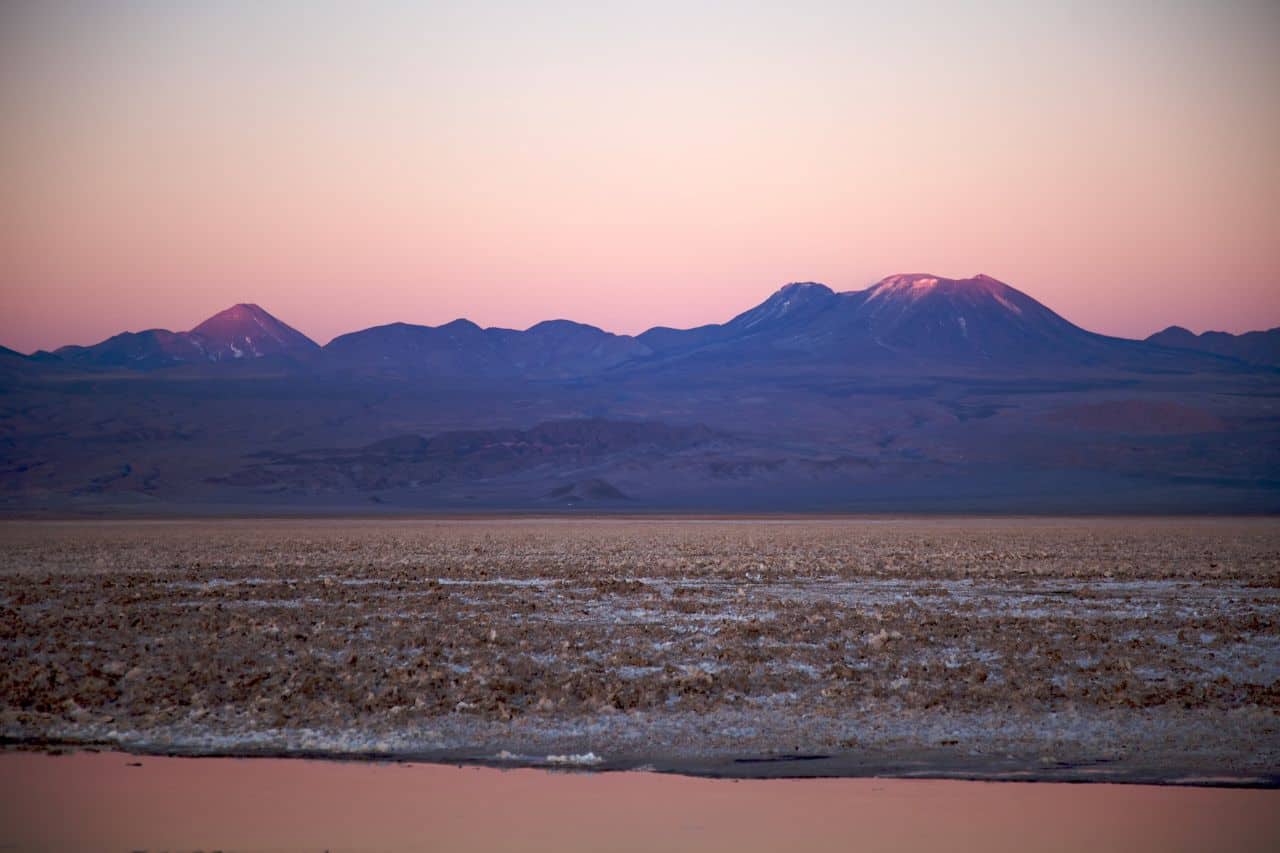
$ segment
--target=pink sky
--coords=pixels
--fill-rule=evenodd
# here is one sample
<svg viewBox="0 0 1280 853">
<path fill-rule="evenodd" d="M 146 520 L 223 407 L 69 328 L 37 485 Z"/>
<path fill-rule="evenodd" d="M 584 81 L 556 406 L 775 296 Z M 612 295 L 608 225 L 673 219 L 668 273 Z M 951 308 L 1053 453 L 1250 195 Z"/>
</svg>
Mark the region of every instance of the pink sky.
<svg viewBox="0 0 1280 853">
<path fill-rule="evenodd" d="M 621 332 L 726 320 L 790 280 L 820 280 L 839 290 L 861 288 L 892 272 L 987 273 L 1018 287 L 1078 324 L 1105 333 L 1141 337 L 1171 324 L 1238 332 L 1280 324 L 1280 6 L 1270 3 L 1176 3 L 1150 14 L 1109 4 L 922 3 L 867 9 L 836 1 L 792 4 L 649 3 L 627 11 L 567 3 L 377 6 L 355 18 L 344 4 L 109 4 L 77 9 L 42 3 L 4 4 L 0 20 L 0 343 L 23 351 L 97 341 L 123 329 L 187 328 L 232 303 L 251 300 L 323 343 L 338 333 L 392 321 L 438 324 L 460 316 L 515 328 L 562 316 Z"/>
</svg>

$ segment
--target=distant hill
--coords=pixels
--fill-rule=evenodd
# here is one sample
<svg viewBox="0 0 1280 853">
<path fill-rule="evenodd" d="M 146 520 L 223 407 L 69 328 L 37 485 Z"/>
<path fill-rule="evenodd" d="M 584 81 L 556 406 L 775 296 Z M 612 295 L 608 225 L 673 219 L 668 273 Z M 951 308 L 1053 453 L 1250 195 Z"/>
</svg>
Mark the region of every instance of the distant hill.
<svg viewBox="0 0 1280 853">
<path fill-rule="evenodd" d="M 1235 335 L 1224 332 L 1209 331 L 1198 335 L 1181 326 L 1172 326 L 1148 337 L 1145 342 L 1165 347 L 1205 352 L 1236 359 L 1247 363 L 1280 366 L 1280 327 L 1262 331 L 1256 331 Z"/>
<path fill-rule="evenodd" d="M 651 353 L 649 349 L 632 337 L 611 334 L 595 327 L 565 320 L 545 321 L 523 331 L 498 328 L 483 329 L 470 321 L 462 319 L 437 327 L 399 323 L 376 327 L 336 337 L 324 348 L 325 366 L 334 369 L 350 368 L 444 376 L 515 376 L 562 377 L 590 374 Z"/>
</svg>

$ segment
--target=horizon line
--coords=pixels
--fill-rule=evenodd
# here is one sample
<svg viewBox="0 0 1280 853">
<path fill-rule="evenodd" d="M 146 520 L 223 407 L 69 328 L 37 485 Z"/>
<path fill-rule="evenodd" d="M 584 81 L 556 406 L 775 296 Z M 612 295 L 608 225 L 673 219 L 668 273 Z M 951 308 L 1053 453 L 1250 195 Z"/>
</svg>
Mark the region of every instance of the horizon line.
<svg viewBox="0 0 1280 853">
<path fill-rule="evenodd" d="M 204 317 L 187 329 L 171 329 L 160 326 L 149 326 L 138 329 L 124 329 L 87 344 L 58 344 L 51 348 L 39 347 L 29 352 L 12 349 L 25 357 L 30 357 L 43 353 L 53 354 L 66 347 L 93 347 L 124 334 L 144 334 L 150 332 L 165 332 L 171 334 L 190 334 L 200 325 L 226 312 L 239 307 L 257 309 L 305 337 L 320 348 L 326 347 L 339 338 L 375 329 L 398 325 L 430 329 L 437 329 L 461 323 L 469 324 L 483 331 L 501 331 L 527 333 L 541 325 L 563 323 L 594 329 L 619 338 L 637 339 L 647 333 L 658 329 L 685 330 L 724 325 L 741 315 L 763 304 L 786 288 L 798 285 L 813 285 L 823 287 L 836 296 L 866 292 L 892 279 L 903 278 L 930 278 L 945 282 L 967 282 L 982 279 L 1008 287 L 1026 296 L 1054 313 L 1058 312 L 1028 293 L 986 273 L 979 272 L 965 278 L 953 278 L 932 273 L 894 273 L 880 278 L 861 288 L 837 290 L 824 282 L 813 280 L 792 280 L 775 288 L 760 301 L 720 321 L 689 326 L 676 326 L 659 323 L 651 325 L 634 334 L 616 332 L 602 326 L 562 316 L 543 319 L 522 328 L 500 325 L 484 325 L 464 315 L 436 324 L 403 320 L 391 320 L 335 334 L 323 343 L 316 338 L 254 301 L 239 301 Z M 1236 337 L 1248 334 L 1273 331 L 1280 326 L 1265 326 L 1236 333 L 1213 329 L 1196 332 L 1189 326 L 1177 323 L 1157 329 L 1144 337 L 1128 337 L 1095 332 L 1060 315 L 1064 320 L 1090 333 L 1122 340 L 1141 341 L 1160 333 L 1177 329 L 1186 331 L 1198 337 L 1208 334 L 1224 334 Z"/>
</svg>

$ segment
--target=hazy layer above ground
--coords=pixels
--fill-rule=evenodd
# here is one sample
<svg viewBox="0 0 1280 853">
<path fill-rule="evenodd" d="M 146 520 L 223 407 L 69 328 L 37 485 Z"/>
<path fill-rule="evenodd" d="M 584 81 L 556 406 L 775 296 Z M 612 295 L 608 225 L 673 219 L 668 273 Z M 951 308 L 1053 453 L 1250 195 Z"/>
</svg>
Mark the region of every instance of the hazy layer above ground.
<svg viewBox="0 0 1280 853">
<path fill-rule="evenodd" d="M 0 524 L 5 560 L 0 579 L 0 734 L 24 740 L 102 741 L 164 751 L 396 754 L 513 763 L 641 764 L 738 775 L 912 771 L 1171 780 L 1206 775 L 1274 782 L 1280 762 L 1280 525 L 1271 520 L 909 520 L 675 521 L 56 522 Z M 808 760 L 741 762 L 800 755 Z"/>
<path fill-rule="evenodd" d="M 1073 377 L 865 375 L 743 368 L 738 374 L 673 383 L 634 376 L 569 383 L 453 383 L 251 376 L 215 379 L 126 375 L 62 379 L 0 388 L 0 513 L 218 513 L 277 509 L 369 513 L 422 510 L 669 510 L 965 512 L 1280 512 L 1280 390 L 1269 373 L 1142 375 L 1114 373 Z"/>
</svg>

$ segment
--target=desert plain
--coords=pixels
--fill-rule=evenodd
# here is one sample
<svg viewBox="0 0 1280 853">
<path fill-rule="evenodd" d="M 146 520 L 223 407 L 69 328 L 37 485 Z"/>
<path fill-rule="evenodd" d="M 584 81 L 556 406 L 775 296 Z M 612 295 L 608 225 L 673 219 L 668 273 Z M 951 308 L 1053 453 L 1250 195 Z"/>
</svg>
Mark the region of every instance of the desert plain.
<svg viewBox="0 0 1280 853">
<path fill-rule="evenodd" d="M 1280 522 L 1266 518 L 559 518 L 4 521 L 0 530 L 0 734 L 10 746 L 109 748 L 174 755 L 281 755 L 667 771 L 716 776 L 913 776 L 1276 786 L 1280 773 Z"/>
</svg>

